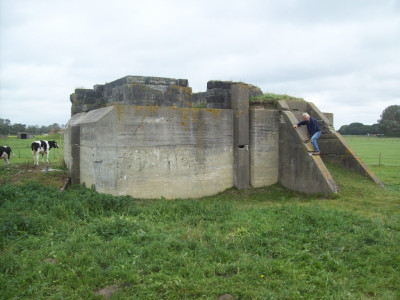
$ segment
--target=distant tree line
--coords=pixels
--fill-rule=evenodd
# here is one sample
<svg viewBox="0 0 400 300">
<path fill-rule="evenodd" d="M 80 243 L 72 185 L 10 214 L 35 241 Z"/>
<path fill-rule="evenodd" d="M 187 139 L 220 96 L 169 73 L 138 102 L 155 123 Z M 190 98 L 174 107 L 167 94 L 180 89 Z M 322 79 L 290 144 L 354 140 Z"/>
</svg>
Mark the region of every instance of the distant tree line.
<svg viewBox="0 0 400 300">
<path fill-rule="evenodd" d="M 389 136 L 400 137 L 400 105 L 392 105 L 386 108 L 385 108 L 380 117 L 381 117 L 376 124 L 370 125 L 365 125 L 361 123 L 352 123 L 348 125 L 344 125 L 337 131 L 343 135 L 364 135 L 371 134 L 369 135 L 382 134 Z"/>
<path fill-rule="evenodd" d="M 8 119 L 4 119 L 0 118 L 0 134 L 3 135 L 15 135 L 19 132 L 26 132 L 33 135 L 43 134 L 47 134 L 53 132 L 57 132 L 61 129 L 65 128 L 65 125 L 60 125 L 57 123 L 53 123 L 52 125 L 44 126 L 39 127 L 38 125 L 28 125 L 17 123 L 12 124 L 10 120 Z"/>
<path fill-rule="evenodd" d="M 378 134 L 384 134 L 382 129 L 379 123 L 378 123 L 371 125 L 365 125 L 361 123 L 356 122 L 348 125 L 342 125 L 338 131 L 338 132 L 343 135 L 365 135 L 369 134 L 373 135 Z"/>
</svg>

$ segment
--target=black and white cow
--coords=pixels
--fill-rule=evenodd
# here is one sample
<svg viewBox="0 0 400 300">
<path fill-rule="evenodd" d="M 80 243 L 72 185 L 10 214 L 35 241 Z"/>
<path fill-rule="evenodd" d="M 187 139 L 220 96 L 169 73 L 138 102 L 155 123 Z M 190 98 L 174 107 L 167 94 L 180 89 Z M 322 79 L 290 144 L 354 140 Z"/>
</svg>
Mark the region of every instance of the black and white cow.
<svg viewBox="0 0 400 300">
<path fill-rule="evenodd" d="M 34 165 L 39 165 L 39 154 L 42 154 L 42 160 L 44 164 L 44 154 L 46 154 L 46 160 L 48 164 L 48 160 L 49 152 L 51 148 L 59 148 L 56 142 L 57 141 L 51 141 L 41 140 L 39 141 L 34 141 L 31 145 L 32 152 L 34 161 Z"/>
<path fill-rule="evenodd" d="M 6 164 L 9 164 L 10 162 L 10 157 L 11 153 L 15 158 L 15 154 L 12 151 L 10 147 L 6 146 L 0 146 L 0 159 L 3 158 Z"/>
</svg>

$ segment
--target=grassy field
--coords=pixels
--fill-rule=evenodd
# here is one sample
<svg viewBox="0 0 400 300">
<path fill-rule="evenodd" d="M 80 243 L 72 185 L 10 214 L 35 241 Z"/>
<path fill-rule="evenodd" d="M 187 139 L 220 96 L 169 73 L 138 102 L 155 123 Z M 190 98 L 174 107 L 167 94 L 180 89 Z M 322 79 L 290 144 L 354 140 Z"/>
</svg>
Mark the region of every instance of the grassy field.
<svg viewBox="0 0 400 300">
<path fill-rule="evenodd" d="M 395 166 L 400 167 L 400 138 L 377 137 L 373 136 L 344 136 L 345 139 L 356 152 L 369 166 L 377 166 L 381 165 L 388 166 Z"/>
<path fill-rule="evenodd" d="M 400 138 L 372 137 L 374 136 L 344 136 L 346 140 L 356 152 L 369 166 L 375 174 L 385 185 L 388 189 L 395 190 L 400 192 Z"/>
<path fill-rule="evenodd" d="M 239 191 L 232 189 L 215 196 L 198 199 L 166 200 L 145 200 L 97 194 L 94 190 L 75 185 L 61 194 L 57 183 L 65 178 L 66 170 L 44 173 L 39 176 L 28 176 L 35 171 L 28 163 L 0 167 L 0 299 L 64 299 L 208 299 L 215 299 L 224 294 L 230 294 L 237 299 L 400 299 L 400 191 L 382 189 L 370 181 L 334 164 L 327 165 L 340 190 L 337 195 L 327 197 L 320 195 L 313 196 L 287 191 L 279 185 L 263 188 Z"/>
<path fill-rule="evenodd" d="M 31 139 L 19 139 L 15 136 L 11 136 L 7 138 L 0 138 L 0 145 L 4 146 L 5 145 L 10 146 L 16 157 L 11 157 L 11 161 L 13 164 L 26 163 L 32 163 L 33 165 L 33 160 L 31 148 L 31 142 L 39 140 L 54 140 L 58 143 L 59 149 L 55 149 L 50 151 L 49 160 L 50 164 L 60 164 L 59 158 L 57 154 L 57 150 L 62 160 L 63 158 L 63 136 L 60 134 L 53 134 L 55 135 L 42 136 L 38 135 Z M 40 157 L 39 163 L 42 163 L 42 158 Z"/>
</svg>

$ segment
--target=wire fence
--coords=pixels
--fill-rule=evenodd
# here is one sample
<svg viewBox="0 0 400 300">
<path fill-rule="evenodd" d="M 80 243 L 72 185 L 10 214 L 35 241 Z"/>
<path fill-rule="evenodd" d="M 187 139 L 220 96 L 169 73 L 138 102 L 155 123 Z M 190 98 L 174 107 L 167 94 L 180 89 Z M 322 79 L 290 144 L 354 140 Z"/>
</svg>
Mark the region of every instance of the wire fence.
<svg viewBox="0 0 400 300">
<path fill-rule="evenodd" d="M 400 166 L 400 155 L 391 154 L 379 152 L 380 153 L 368 154 L 361 154 L 357 152 L 360 157 L 369 165 L 380 166 Z M 399 151 L 400 153 L 400 148 Z"/>
<path fill-rule="evenodd" d="M 11 163 L 22 163 L 33 162 L 33 156 L 32 152 L 31 147 L 33 140 L 39 140 L 37 139 L 18 139 L 15 137 L 10 137 L 6 138 L 0 138 L 0 145 L 4 146 L 6 145 L 11 147 L 12 151 L 15 156 L 11 156 L 10 159 Z M 61 136 L 56 139 L 59 148 L 53 148 L 50 150 L 48 158 L 50 163 L 63 162 L 63 155 L 64 151 L 63 146 L 63 137 Z M 45 153 L 44 158 L 45 163 L 46 161 L 47 155 Z M 40 158 L 39 162 L 43 161 L 40 154 Z"/>
<path fill-rule="evenodd" d="M 12 151 L 17 158 L 32 158 L 32 152 L 30 149 L 28 150 L 25 148 L 14 148 L 16 147 L 12 148 Z M 60 151 L 57 149 L 52 148 L 50 152 L 49 153 L 49 159 L 52 158 L 58 158 L 57 154 L 57 150 L 59 153 L 61 157 Z M 63 153 L 63 150 L 62 151 Z"/>
<path fill-rule="evenodd" d="M 11 156 L 10 159 L 11 163 L 32 163 L 33 165 L 33 155 L 31 150 L 23 147 L 11 147 L 12 151 L 15 156 Z M 48 157 L 49 163 L 63 163 L 63 149 L 51 149 Z M 48 155 L 44 154 L 42 159 L 42 155 L 39 155 L 39 163 L 46 162 L 47 160 L 47 156 Z"/>
<path fill-rule="evenodd" d="M 345 136 L 346 141 L 350 144 L 351 148 L 361 157 L 363 161 L 369 165 L 374 166 L 400 166 L 400 138 L 385 138 L 379 137 L 357 136 Z"/>
</svg>

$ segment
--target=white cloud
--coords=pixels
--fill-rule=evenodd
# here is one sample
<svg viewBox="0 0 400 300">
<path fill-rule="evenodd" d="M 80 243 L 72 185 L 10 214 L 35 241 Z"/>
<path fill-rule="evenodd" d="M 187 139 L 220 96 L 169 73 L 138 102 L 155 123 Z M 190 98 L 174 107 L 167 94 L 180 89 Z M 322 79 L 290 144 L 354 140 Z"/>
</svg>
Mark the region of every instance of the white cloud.
<svg viewBox="0 0 400 300">
<path fill-rule="evenodd" d="M 385 107 L 400 103 L 400 57 L 400 6 L 398 1 L 389 0 L 376 2 L 371 0 L 341 1 L 294 0 L 274 1 L 249 0 L 244 6 L 243 1 L 121 1 L 76 1 L 24 0 L 14 1 L 0 0 L 1 21 L 0 36 L 0 118 L 8 118 L 14 123 L 37 124 L 66 123 L 69 118 L 70 105 L 69 96 L 76 87 L 87 87 L 115 80 L 126 75 L 142 75 L 187 78 L 194 91 L 204 91 L 208 80 L 239 80 L 258 85 L 266 92 L 282 93 L 305 98 L 319 106 L 321 110 L 335 113 L 336 127 L 353 122 L 374 124 Z"/>
</svg>

